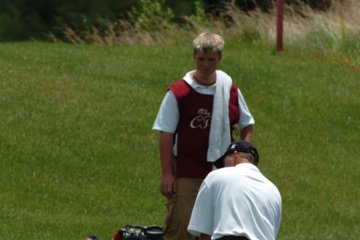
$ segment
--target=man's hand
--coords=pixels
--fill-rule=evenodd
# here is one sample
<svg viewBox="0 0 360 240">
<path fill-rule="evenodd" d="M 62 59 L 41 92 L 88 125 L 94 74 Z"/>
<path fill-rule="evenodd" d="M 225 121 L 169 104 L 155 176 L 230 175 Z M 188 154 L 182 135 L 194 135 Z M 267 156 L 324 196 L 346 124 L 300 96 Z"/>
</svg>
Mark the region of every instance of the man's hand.
<svg viewBox="0 0 360 240">
<path fill-rule="evenodd" d="M 168 199 L 171 198 L 176 191 L 176 182 L 174 176 L 171 174 L 165 174 L 162 176 L 160 190 L 162 194 L 168 198 Z"/>
</svg>

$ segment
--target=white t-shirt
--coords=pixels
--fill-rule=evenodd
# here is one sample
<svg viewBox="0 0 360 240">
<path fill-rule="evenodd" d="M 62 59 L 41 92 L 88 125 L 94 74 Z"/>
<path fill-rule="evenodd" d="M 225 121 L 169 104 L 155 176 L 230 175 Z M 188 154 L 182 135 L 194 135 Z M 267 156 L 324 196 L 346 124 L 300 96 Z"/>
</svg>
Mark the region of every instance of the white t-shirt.
<svg viewBox="0 0 360 240">
<path fill-rule="evenodd" d="M 250 163 L 241 163 L 233 167 L 226 167 L 210 172 L 201 186 L 194 206 L 189 224 L 188 231 L 192 234 L 198 236 L 202 233 L 212 235 L 212 239 L 217 239 L 227 235 L 244 236 L 252 240 L 275 240 L 280 226 L 282 202 L 280 194 L 276 186 L 263 175 L 256 166 Z"/>
<path fill-rule="evenodd" d="M 163 99 L 160 108 L 153 126 L 153 130 L 167 132 L 171 133 L 175 133 L 179 119 L 179 112 L 176 98 L 174 94 L 169 90 Z M 238 88 L 238 101 L 240 109 L 240 116 L 238 124 L 241 129 L 247 126 L 255 123 L 254 119 L 250 112 L 244 99 L 242 94 Z M 216 83 L 210 86 L 204 86 L 197 83 L 191 79 L 184 79 L 193 89 L 199 93 L 209 95 L 214 95 L 216 88 Z"/>
</svg>

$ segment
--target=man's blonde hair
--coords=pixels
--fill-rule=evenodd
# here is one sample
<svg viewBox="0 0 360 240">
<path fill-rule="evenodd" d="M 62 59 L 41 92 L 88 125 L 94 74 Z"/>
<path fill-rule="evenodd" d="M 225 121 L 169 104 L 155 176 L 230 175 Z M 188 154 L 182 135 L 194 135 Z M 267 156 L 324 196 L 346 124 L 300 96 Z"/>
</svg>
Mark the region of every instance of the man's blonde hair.
<svg viewBox="0 0 360 240">
<path fill-rule="evenodd" d="M 224 41 L 223 37 L 217 34 L 212 33 L 208 32 L 203 32 L 194 39 L 193 44 L 193 49 L 194 51 L 199 50 L 203 52 L 209 52 L 207 51 L 221 53 L 224 47 Z"/>
</svg>

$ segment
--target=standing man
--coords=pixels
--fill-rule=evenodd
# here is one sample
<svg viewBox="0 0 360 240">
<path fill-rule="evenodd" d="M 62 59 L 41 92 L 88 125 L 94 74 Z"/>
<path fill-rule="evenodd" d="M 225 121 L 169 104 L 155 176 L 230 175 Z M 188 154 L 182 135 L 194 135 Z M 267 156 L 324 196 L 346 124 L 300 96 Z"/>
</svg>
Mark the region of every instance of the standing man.
<svg viewBox="0 0 360 240">
<path fill-rule="evenodd" d="M 277 188 L 272 182 L 262 175 L 257 166 L 259 159 L 258 153 L 255 147 L 251 144 L 245 141 L 241 141 L 230 144 L 225 154 L 214 163 L 218 168 L 225 167 L 212 172 L 206 177 L 201 186 L 194 206 L 188 228 L 189 232 L 197 236 L 200 236 L 200 240 L 275 240 L 280 226 L 281 218 L 282 201 L 281 196 Z"/>
<path fill-rule="evenodd" d="M 250 142 L 252 138 L 254 120 L 239 89 L 232 81 L 231 77 L 224 72 L 217 69 L 222 57 L 222 52 L 224 45 L 224 41 L 222 37 L 216 34 L 205 32 L 196 37 L 193 42 L 193 59 L 195 63 L 195 70 L 190 71 L 181 79 L 171 85 L 161 104 L 153 129 L 160 132 L 160 138 L 159 145 L 161 165 L 161 192 L 168 200 L 168 214 L 165 222 L 164 231 L 166 240 L 190 240 L 194 238 L 186 231 L 198 190 L 204 178 L 213 168 L 212 163 L 222 155 L 233 138 L 232 134 L 235 128 L 240 129 L 240 138 Z"/>
</svg>

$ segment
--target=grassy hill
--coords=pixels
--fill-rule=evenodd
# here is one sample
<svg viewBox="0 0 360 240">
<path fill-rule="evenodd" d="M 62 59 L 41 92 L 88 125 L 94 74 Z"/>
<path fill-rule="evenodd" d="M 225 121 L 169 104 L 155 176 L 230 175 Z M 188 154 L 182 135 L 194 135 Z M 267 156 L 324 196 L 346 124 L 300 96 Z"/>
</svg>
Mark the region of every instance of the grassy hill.
<svg viewBox="0 0 360 240">
<path fill-rule="evenodd" d="M 106 46 L 53 44 L 33 42 L 0 44 L 0 167 L 1 239 L 20 239 L 24 237 L 38 239 L 80 239 L 89 234 L 96 234 L 102 239 L 109 239 L 117 229 L 127 224 L 161 225 L 165 212 L 165 201 L 159 193 L 160 169 L 158 157 L 158 135 L 151 130 L 160 103 L 168 85 L 193 68 L 190 43 L 183 44 L 144 46 Z M 260 170 L 279 187 L 283 197 L 283 220 L 279 236 L 279 240 L 298 239 L 357 239 L 360 235 L 360 191 L 358 182 L 360 169 L 360 75 L 358 66 L 347 63 L 342 55 L 313 48 L 309 49 L 289 47 L 283 53 L 275 53 L 272 45 L 260 43 L 246 43 L 231 39 L 226 43 L 223 63 L 219 67 L 229 73 L 240 87 L 256 121 L 254 140 L 261 155 Z"/>
</svg>

